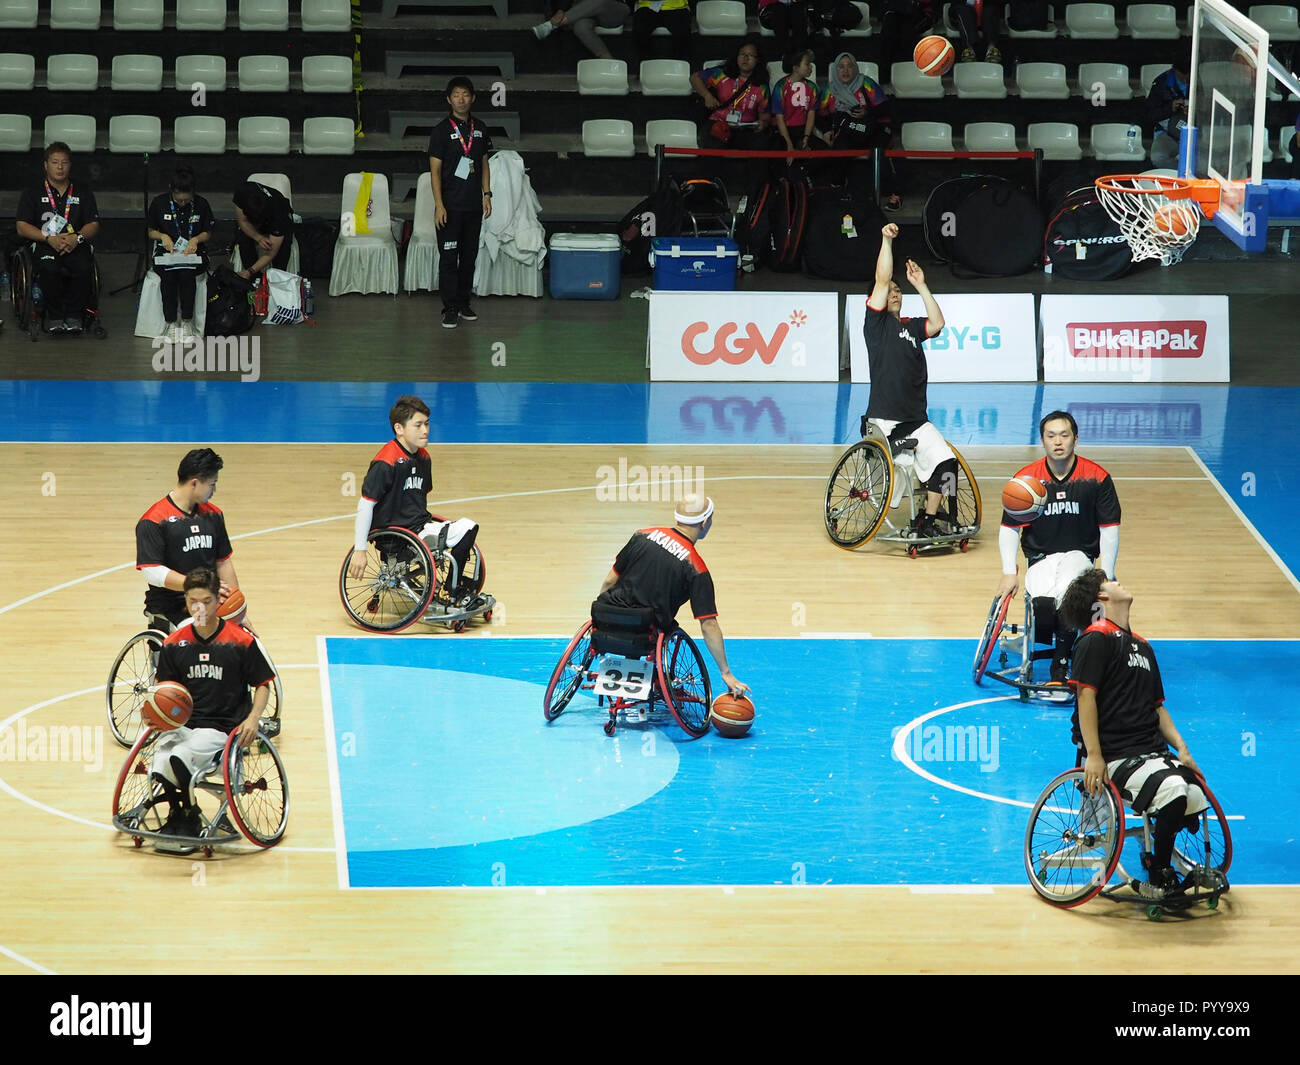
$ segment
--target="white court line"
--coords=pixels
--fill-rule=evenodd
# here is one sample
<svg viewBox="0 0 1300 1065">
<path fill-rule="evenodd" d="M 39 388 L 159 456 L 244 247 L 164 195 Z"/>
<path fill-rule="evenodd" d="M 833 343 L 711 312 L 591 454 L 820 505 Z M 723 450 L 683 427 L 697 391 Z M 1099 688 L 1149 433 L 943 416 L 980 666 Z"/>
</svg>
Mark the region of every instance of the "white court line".
<svg viewBox="0 0 1300 1065">
<path fill-rule="evenodd" d="M 47 968 L 1 945 L 0 946 L 0 953 L 12 959 L 21 964 L 26 966 L 43 975 L 58 975 L 55 971 Z"/>
<path fill-rule="evenodd" d="M 342 891 L 350 888 L 339 769 L 335 728 L 325 635 L 318 635 L 317 640 L 320 684 L 327 756 L 327 766 L 330 785 L 330 804 L 333 821 L 338 886 Z"/>
</svg>

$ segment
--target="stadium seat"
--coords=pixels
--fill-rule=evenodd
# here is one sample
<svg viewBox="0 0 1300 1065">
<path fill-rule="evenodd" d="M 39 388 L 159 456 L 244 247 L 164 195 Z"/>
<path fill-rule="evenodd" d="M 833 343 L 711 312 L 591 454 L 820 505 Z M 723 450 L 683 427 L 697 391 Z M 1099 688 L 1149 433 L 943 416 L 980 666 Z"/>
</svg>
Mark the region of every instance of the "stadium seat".
<svg viewBox="0 0 1300 1065">
<path fill-rule="evenodd" d="M 1300 23 L 1296 7 L 1281 5 L 1256 5 L 1249 7 L 1247 14 L 1249 18 L 1258 24 L 1269 33 L 1270 41 L 1300 41 Z"/>
<path fill-rule="evenodd" d="M 870 8 L 868 4 L 854 0 L 852 5 L 860 11 L 862 18 L 858 25 L 850 29 L 841 31 L 840 37 L 869 37 L 872 33 Z"/>
<path fill-rule="evenodd" d="M 352 61 L 349 57 L 320 55 L 303 58 L 301 71 L 303 91 L 309 93 L 347 93 L 353 91 L 354 83 Z"/>
<path fill-rule="evenodd" d="M 972 122 L 965 125 L 963 132 L 963 139 L 965 150 L 972 151 L 1018 151 L 1018 146 L 1014 124 L 1002 122 Z"/>
<path fill-rule="evenodd" d="M 336 243 L 329 289 L 331 297 L 351 292 L 397 294 L 399 283 L 398 252 L 391 229 L 388 179 L 383 173 L 372 174 L 370 194 L 362 218 L 358 207 L 364 174 L 351 172 L 344 179 L 341 201 L 341 233 Z M 370 232 L 356 232 L 363 228 Z"/>
<path fill-rule="evenodd" d="M 155 154 L 161 151 L 162 136 L 161 121 L 157 116 L 143 115 L 113 115 L 109 122 L 109 152 L 120 154 Z"/>
<path fill-rule="evenodd" d="M 49 20 L 50 30 L 98 30 L 100 23 L 100 0 L 51 0 Z"/>
<path fill-rule="evenodd" d="M 351 5 L 349 0 L 302 0 L 301 9 L 301 28 L 303 32 L 315 33 L 346 32 L 351 29 Z"/>
<path fill-rule="evenodd" d="M 698 143 L 698 134 L 696 124 L 688 120 L 674 119 L 662 119 L 647 121 L 645 133 L 648 154 L 654 156 L 656 146 L 661 143 L 667 147 L 677 147 L 696 148 Z"/>
<path fill-rule="evenodd" d="M 1129 35 L 1136 39 L 1176 39 L 1182 35 L 1178 26 L 1174 6 L 1170 4 L 1130 4 L 1125 11 L 1125 21 Z"/>
<path fill-rule="evenodd" d="M 866 77 L 879 84 L 880 79 L 879 64 L 875 62 L 865 61 L 858 61 L 859 72 Z"/>
<path fill-rule="evenodd" d="M 178 92 L 192 93 L 199 84 L 208 92 L 220 92 L 225 90 L 227 73 L 225 57 L 218 55 L 182 55 L 175 58 L 174 84 Z"/>
<path fill-rule="evenodd" d="M 689 64 L 683 60 L 666 59 L 642 60 L 639 70 L 639 78 L 642 94 L 648 96 L 689 96 L 692 92 L 690 78 L 691 72 Z"/>
<path fill-rule="evenodd" d="M 309 155 L 350 155 L 354 153 L 356 128 L 353 119 L 344 117 L 316 117 L 306 119 L 303 124 L 303 153 Z"/>
<path fill-rule="evenodd" d="M 1139 78 L 1140 92 L 1137 94 L 1145 98 L 1149 94 L 1153 81 L 1158 77 L 1170 69 L 1170 65 L 1167 61 L 1162 63 L 1154 63 L 1144 64 L 1140 67 Z"/>
<path fill-rule="evenodd" d="M 0 114 L 0 152 L 28 153 L 31 146 L 32 123 L 28 115 Z"/>
<path fill-rule="evenodd" d="M 1049 161 L 1081 159 L 1083 154 L 1078 141 L 1078 127 L 1072 123 L 1054 122 L 1030 123 L 1028 130 L 1028 144 L 1030 149 L 1043 149 L 1044 159 Z"/>
<path fill-rule="evenodd" d="M 224 118 L 213 116 L 183 116 L 176 119 L 174 125 L 174 150 L 178 155 L 189 154 L 223 154 L 226 149 L 226 124 Z"/>
<path fill-rule="evenodd" d="M 1006 97 L 1005 73 L 1001 63 L 969 62 L 957 64 L 953 71 L 953 75 L 958 97 L 962 99 L 1002 99 Z"/>
<path fill-rule="evenodd" d="M 241 56 L 238 65 L 238 82 L 240 92 L 257 93 L 287 93 L 289 89 L 289 62 L 286 56 L 264 55 Z"/>
<path fill-rule="evenodd" d="M 225 0 L 177 0 L 175 25 L 177 30 L 184 32 L 207 31 L 222 31 L 226 28 L 227 13 Z"/>
<path fill-rule="evenodd" d="M 627 61 L 615 59 L 592 59 L 580 60 L 577 65 L 577 82 L 579 95 L 602 95 L 625 96 L 629 93 Z M 417 188 L 417 201 L 419 193 Z"/>
<path fill-rule="evenodd" d="M 946 123 L 930 122 L 906 122 L 902 124 L 901 136 L 903 149 L 907 151 L 941 151 L 950 152 L 955 150 L 952 138 L 952 126 Z"/>
<path fill-rule="evenodd" d="M 1128 66 L 1122 64 L 1112 63 L 1084 63 L 1078 67 L 1078 78 L 1080 95 L 1091 100 L 1099 85 L 1104 89 L 1104 102 L 1128 100 L 1132 97 Z"/>
<path fill-rule="evenodd" d="M 595 157 L 631 157 L 635 155 L 632 123 L 622 119 L 586 120 L 582 125 L 583 150 L 585 155 Z"/>
<path fill-rule="evenodd" d="M 98 60 L 96 56 L 88 54 L 56 54 L 48 56 L 46 72 L 46 86 L 50 91 L 63 92 L 94 92 L 98 86 Z"/>
<path fill-rule="evenodd" d="M 747 20 L 745 4 L 740 0 L 700 0 L 694 7 L 699 36 L 731 36 L 742 37 L 747 34 Z"/>
<path fill-rule="evenodd" d="M 287 155 L 290 147 L 290 124 L 288 119 L 274 116 L 252 116 L 240 118 L 238 125 L 238 151 L 243 154 Z"/>
<path fill-rule="evenodd" d="M 63 141 L 75 152 L 91 152 L 95 151 L 96 131 L 94 116 L 81 114 L 60 114 L 47 116 L 45 120 L 43 147 L 55 141 Z"/>
<path fill-rule="evenodd" d="M 113 57 L 111 72 L 111 89 L 117 91 L 156 92 L 161 91 L 163 74 L 163 58 L 158 55 L 124 54 Z"/>
<path fill-rule="evenodd" d="M 1015 75 L 1022 99 L 1068 99 L 1070 95 L 1065 66 L 1059 63 L 1034 62 L 1022 63 L 1018 68 Z"/>
<path fill-rule="evenodd" d="M 0 0 L 0 28 L 11 29 L 35 29 L 38 24 L 38 0 Z"/>
<path fill-rule="evenodd" d="M 1078 39 L 1116 39 L 1119 35 L 1114 8 L 1111 4 L 1091 3 L 1076 3 L 1066 5 L 1065 14 L 1067 32 L 1070 37 Z"/>
<path fill-rule="evenodd" d="M 1056 16 L 1054 7 L 1048 6 L 1048 24 L 1046 29 L 1040 30 L 1017 30 L 1012 27 L 1009 20 L 1009 7 L 1004 9 L 1004 17 L 1003 24 L 1007 35 L 1012 38 L 1031 39 L 1051 39 L 1058 36 L 1058 31 L 1054 21 Z"/>
<path fill-rule="evenodd" d="M 1090 129 L 1090 143 L 1091 153 L 1096 159 L 1104 161 L 1130 161 L 1141 164 L 1146 158 L 1146 150 L 1139 132 L 1135 139 L 1135 152 L 1129 152 L 1128 130 L 1131 124 L 1122 122 L 1093 124 Z"/>
<path fill-rule="evenodd" d="M 942 9 L 938 24 L 935 29 L 951 40 L 958 41 L 961 37 L 961 30 L 951 13 L 953 3 L 946 3 L 942 5 Z M 963 4 L 966 0 L 957 0 Z"/>
<path fill-rule="evenodd" d="M 288 30 L 288 0 L 239 0 L 239 30 L 246 32 L 284 32 Z"/>
<path fill-rule="evenodd" d="M 0 53 L 0 90 L 29 91 L 33 89 L 35 80 L 35 57 L 29 54 L 19 53 Z"/>
<path fill-rule="evenodd" d="M 1294 126 L 1284 126 L 1279 131 L 1278 157 L 1287 164 L 1291 164 L 1293 160 L 1293 156 L 1290 147 L 1291 142 L 1296 132 Z"/>
<path fill-rule="evenodd" d="M 1262 164 L 1266 164 L 1271 163 L 1274 159 L 1274 153 L 1266 130 L 1266 135 L 1263 144 L 1261 160 Z"/>
<path fill-rule="evenodd" d="M 894 95 L 901 99 L 942 98 L 946 92 L 941 78 L 922 74 L 913 62 L 909 60 L 893 63 L 891 69 L 891 79 Z"/>
<path fill-rule="evenodd" d="M 113 11 L 114 15 L 113 28 L 118 31 L 161 31 L 164 23 L 164 9 L 163 0 L 114 0 Z"/>
</svg>

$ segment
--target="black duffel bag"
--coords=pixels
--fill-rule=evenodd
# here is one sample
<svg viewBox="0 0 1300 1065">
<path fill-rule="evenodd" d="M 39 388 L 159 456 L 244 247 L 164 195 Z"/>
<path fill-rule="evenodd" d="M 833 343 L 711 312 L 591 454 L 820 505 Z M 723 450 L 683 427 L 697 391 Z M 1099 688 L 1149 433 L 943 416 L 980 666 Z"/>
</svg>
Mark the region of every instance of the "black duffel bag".
<svg viewBox="0 0 1300 1065">
<path fill-rule="evenodd" d="M 995 176 L 973 176 L 944 182 L 933 190 L 923 209 L 924 236 L 931 252 L 941 260 L 979 275 L 996 277 L 1017 275 L 1031 269 L 1041 253 L 1044 228 L 1042 213 L 1030 195 L 1017 185 Z"/>
<path fill-rule="evenodd" d="M 1132 249 L 1117 224 L 1112 220 L 1099 200 L 1095 186 L 1089 185 L 1077 189 L 1065 196 L 1051 213 L 1044 237 L 1043 256 L 1044 271 L 1056 276 L 1076 280 L 1108 280 L 1122 277 L 1132 265 Z"/>
<path fill-rule="evenodd" d="M 873 280 L 882 240 L 882 229 L 886 222 L 878 206 L 870 199 L 848 188 L 832 187 L 815 191 L 811 199 L 804 243 L 804 269 L 809 276 L 834 280 Z"/>
</svg>

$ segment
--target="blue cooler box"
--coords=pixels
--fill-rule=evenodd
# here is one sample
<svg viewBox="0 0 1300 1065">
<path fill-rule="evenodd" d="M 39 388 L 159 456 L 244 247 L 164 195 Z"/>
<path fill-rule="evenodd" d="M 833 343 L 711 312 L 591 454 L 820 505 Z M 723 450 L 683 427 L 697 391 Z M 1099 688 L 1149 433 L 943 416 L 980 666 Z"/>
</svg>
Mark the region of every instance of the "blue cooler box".
<svg viewBox="0 0 1300 1065">
<path fill-rule="evenodd" d="M 732 239 L 717 237 L 667 237 L 652 239 L 650 259 L 653 270 L 653 289 L 659 290 L 708 291 L 730 291 L 736 288 L 739 257 L 738 245 Z"/>
<path fill-rule="evenodd" d="M 614 300 L 620 295 L 622 249 L 618 236 L 611 234 L 554 234 L 549 243 L 550 272 L 549 288 L 553 299 L 597 300 Z"/>
</svg>

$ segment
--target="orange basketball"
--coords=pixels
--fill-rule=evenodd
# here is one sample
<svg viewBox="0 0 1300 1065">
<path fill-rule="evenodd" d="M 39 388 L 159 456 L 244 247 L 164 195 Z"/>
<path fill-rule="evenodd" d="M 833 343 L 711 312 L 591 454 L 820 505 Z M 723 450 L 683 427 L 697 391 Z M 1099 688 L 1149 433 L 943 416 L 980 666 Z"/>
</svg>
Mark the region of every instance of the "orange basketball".
<svg viewBox="0 0 1300 1065">
<path fill-rule="evenodd" d="M 217 612 L 219 618 L 241 625 L 246 615 L 246 605 L 245 598 L 242 592 L 236 588 L 219 604 Z"/>
<path fill-rule="evenodd" d="M 1014 518 L 1033 519 L 1041 513 L 1046 501 L 1046 487 L 1043 482 L 1033 477 L 1021 476 L 1008 481 L 1002 492 L 1002 504 L 1008 515 Z"/>
<path fill-rule="evenodd" d="M 715 729 L 723 736 L 729 738 L 738 738 L 744 736 L 753 725 L 755 714 L 754 705 L 750 699 L 742 695 L 738 697 L 726 691 L 714 700 L 711 709 L 711 721 Z"/>
<path fill-rule="evenodd" d="M 921 73 L 932 76 L 942 76 L 951 70 L 955 59 L 954 50 L 950 41 L 941 35 L 930 35 L 920 40 L 914 50 L 914 62 Z"/>
<path fill-rule="evenodd" d="M 160 730 L 171 730 L 186 724 L 190 718 L 193 708 L 193 703 L 191 695 L 187 688 L 178 682 L 164 681 L 149 689 L 149 693 L 141 708 L 142 718 L 149 727 Z"/>
<path fill-rule="evenodd" d="M 1150 226 L 1151 230 L 1158 235 L 1179 238 L 1187 236 L 1191 230 L 1184 211 L 1174 204 L 1166 204 L 1155 211 Z"/>
</svg>

